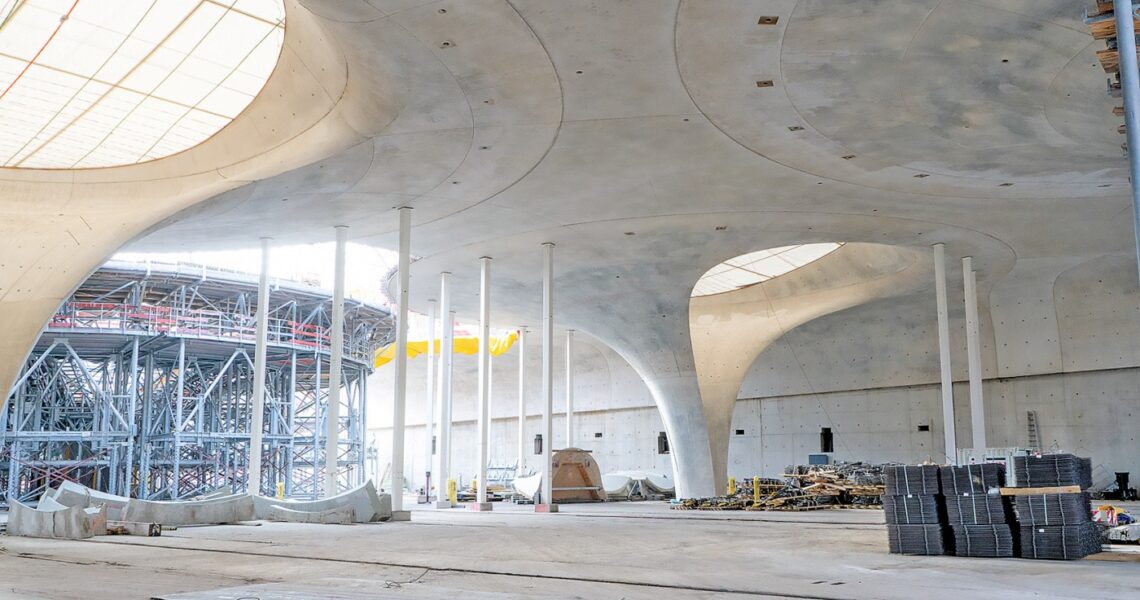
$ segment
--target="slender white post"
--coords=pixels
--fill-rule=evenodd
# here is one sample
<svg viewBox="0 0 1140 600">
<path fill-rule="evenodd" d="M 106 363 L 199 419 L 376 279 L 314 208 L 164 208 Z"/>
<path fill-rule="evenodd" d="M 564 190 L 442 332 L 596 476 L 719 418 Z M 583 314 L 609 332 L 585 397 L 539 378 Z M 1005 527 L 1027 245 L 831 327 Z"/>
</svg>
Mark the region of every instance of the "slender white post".
<svg viewBox="0 0 1140 600">
<path fill-rule="evenodd" d="M 536 510 L 556 511 L 557 507 L 552 500 L 552 457 L 553 363 L 553 263 L 554 243 L 543 243 L 543 316 L 542 345 L 543 349 L 542 382 L 544 398 L 543 429 L 543 454 L 541 504 L 536 504 Z"/>
<path fill-rule="evenodd" d="M 526 326 L 520 327 L 518 343 L 519 353 L 519 369 L 518 384 L 519 388 L 518 401 L 518 454 L 516 462 L 516 476 L 522 476 L 525 471 L 525 449 L 526 407 Z"/>
<path fill-rule="evenodd" d="M 573 346 L 574 334 L 574 330 L 567 330 L 566 335 L 566 362 L 565 366 L 566 376 L 566 448 L 575 448 L 575 443 L 573 419 L 574 405 L 574 364 L 573 360 L 574 352 Z"/>
<path fill-rule="evenodd" d="M 251 413 L 249 453 L 248 459 L 247 490 L 249 494 L 256 495 L 260 494 L 262 489 L 262 456 L 266 369 L 269 292 L 268 276 L 271 238 L 261 237 L 261 265 L 259 280 L 256 319 L 254 370 L 254 384 Z"/>
<path fill-rule="evenodd" d="M 329 389 L 327 397 L 325 463 L 325 482 L 324 489 L 326 497 L 335 495 L 339 492 L 338 480 L 340 406 L 342 379 L 342 365 L 343 355 L 345 254 L 348 226 L 336 226 L 335 264 L 334 277 L 334 292 L 330 328 L 330 356 Z"/>
<path fill-rule="evenodd" d="M 403 505 L 404 481 L 404 460 L 407 364 L 408 306 L 410 257 L 411 207 L 399 207 L 398 310 L 397 324 L 395 388 L 393 410 L 391 483 L 392 507 L 393 513 L 404 513 Z"/>
<path fill-rule="evenodd" d="M 981 449 L 986 447 L 985 419 L 979 335 L 979 316 L 977 302 L 976 275 L 972 268 L 972 257 L 966 257 L 962 259 L 963 268 L 964 290 L 966 313 L 967 353 L 969 377 L 971 424 L 973 448 Z"/>
<path fill-rule="evenodd" d="M 480 284 L 479 336 L 478 356 L 479 364 L 478 370 L 479 384 L 478 400 L 479 404 L 478 425 L 479 430 L 478 451 L 478 467 L 477 508 L 482 509 L 491 507 L 487 502 L 487 466 L 489 446 L 489 394 L 490 364 L 489 360 L 490 328 L 489 322 L 490 314 L 490 268 L 491 258 L 485 256 L 480 258 L 481 267 Z"/>
<path fill-rule="evenodd" d="M 934 258 L 940 368 L 941 394 L 943 417 L 944 443 L 947 464 L 955 464 L 957 455 L 951 362 L 948 308 L 945 274 L 945 253 L 944 244 L 933 244 Z"/>
<path fill-rule="evenodd" d="M 440 377 L 440 429 L 437 453 L 438 457 L 438 484 L 437 508 L 448 508 L 452 506 L 447 491 L 450 474 L 450 451 L 452 416 L 452 383 L 454 346 L 453 342 L 455 314 L 451 310 L 450 273 L 444 272 L 440 277 L 441 352 Z"/>
<path fill-rule="evenodd" d="M 436 305 L 435 300 L 428 301 L 427 348 L 427 388 L 425 407 L 425 416 L 426 450 L 424 496 L 430 500 L 433 468 L 434 441 L 436 416 L 435 409 L 436 388 L 435 357 L 435 339 Z"/>
<path fill-rule="evenodd" d="M 1136 243 L 1137 265 L 1140 270 L 1140 85 L 1135 37 L 1133 0 L 1114 0 L 1114 9 L 1117 28 L 1117 46 L 1120 64 L 1119 68 L 1126 129 L 1126 135 L 1131 181 L 1131 187 L 1133 204 L 1134 238 Z"/>
</svg>

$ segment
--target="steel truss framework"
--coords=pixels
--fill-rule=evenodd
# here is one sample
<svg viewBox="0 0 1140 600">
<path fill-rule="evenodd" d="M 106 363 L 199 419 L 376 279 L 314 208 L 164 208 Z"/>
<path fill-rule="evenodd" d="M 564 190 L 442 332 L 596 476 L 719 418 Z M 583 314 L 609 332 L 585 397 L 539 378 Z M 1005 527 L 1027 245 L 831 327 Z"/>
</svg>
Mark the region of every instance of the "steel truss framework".
<svg viewBox="0 0 1140 600">
<path fill-rule="evenodd" d="M 256 309 L 256 278 L 248 275 L 193 266 L 110 263 L 95 273 L 57 312 L 29 358 L 0 415 L 0 495 L 27 500 L 65 479 L 112 493 L 154 499 L 186 499 L 220 488 L 245 490 L 253 375 L 254 313 Z M 280 484 L 288 497 L 316 498 L 322 495 L 329 361 L 328 331 L 331 302 L 327 294 L 295 284 L 277 285 L 271 290 L 263 453 L 263 493 L 273 495 Z M 353 302 L 347 308 L 338 461 L 341 487 L 356 486 L 364 480 L 366 383 L 374 349 L 389 339 L 393 326 L 388 309 Z"/>
</svg>

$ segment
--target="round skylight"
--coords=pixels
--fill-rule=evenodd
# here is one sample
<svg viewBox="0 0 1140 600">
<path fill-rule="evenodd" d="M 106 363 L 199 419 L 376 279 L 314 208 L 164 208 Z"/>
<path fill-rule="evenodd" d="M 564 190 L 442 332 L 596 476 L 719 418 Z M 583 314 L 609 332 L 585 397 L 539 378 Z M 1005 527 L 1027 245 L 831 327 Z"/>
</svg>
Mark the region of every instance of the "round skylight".
<svg viewBox="0 0 1140 600">
<path fill-rule="evenodd" d="M 0 166 L 30 168 L 85 168 L 132 164 L 164 157 L 199 144 L 233 120 L 258 94 L 277 62 L 284 39 L 284 8 L 282 0 L 0 0 Z"/>
<path fill-rule="evenodd" d="M 696 284 L 691 295 L 697 297 L 729 292 L 777 277 L 819 259 L 840 247 L 841 243 L 816 243 L 774 248 L 742 255 L 724 262 L 707 271 Z"/>
</svg>

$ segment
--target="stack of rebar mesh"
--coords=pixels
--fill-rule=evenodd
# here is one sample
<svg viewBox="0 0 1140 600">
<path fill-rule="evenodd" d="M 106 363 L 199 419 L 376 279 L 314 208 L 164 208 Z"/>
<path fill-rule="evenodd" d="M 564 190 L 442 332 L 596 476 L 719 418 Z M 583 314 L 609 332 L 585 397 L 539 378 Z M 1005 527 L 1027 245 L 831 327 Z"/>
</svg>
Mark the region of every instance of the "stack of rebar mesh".
<svg viewBox="0 0 1140 600">
<path fill-rule="evenodd" d="M 885 490 L 883 505 L 887 524 L 890 553 L 902 554 L 933 555 L 947 554 L 952 548 L 953 539 L 945 533 L 946 514 L 941 494 L 938 465 L 911 466 L 891 465 L 884 467 Z"/>
<path fill-rule="evenodd" d="M 1101 551 L 1101 535 L 1099 526 L 1092 522 L 1090 497 L 1087 491 L 1091 485 L 1091 460 L 1067 454 L 1054 454 L 1041 456 L 1015 457 L 1013 465 L 1019 488 L 1039 488 L 1077 486 L 1081 491 L 1077 493 L 1052 493 L 1015 495 L 1015 508 L 1020 527 L 1020 555 L 1025 558 L 1067 560 L 1078 559 Z"/>
<path fill-rule="evenodd" d="M 948 522 L 953 535 L 955 554 L 959 556 L 982 557 L 1013 557 L 1015 550 L 1015 541 L 1011 524 L 1013 520 L 1009 504 L 1000 494 L 1000 488 L 1005 482 L 1005 465 L 994 463 L 959 466 L 944 466 L 940 468 L 941 485 L 944 495 Z"/>
</svg>

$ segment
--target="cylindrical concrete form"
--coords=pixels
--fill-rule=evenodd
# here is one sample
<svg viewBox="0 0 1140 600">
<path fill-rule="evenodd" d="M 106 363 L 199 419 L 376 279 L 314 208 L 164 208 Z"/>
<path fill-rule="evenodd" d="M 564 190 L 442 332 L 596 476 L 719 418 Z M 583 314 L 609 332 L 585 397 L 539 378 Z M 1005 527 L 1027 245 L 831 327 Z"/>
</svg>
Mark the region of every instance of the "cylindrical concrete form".
<svg viewBox="0 0 1140 600">
<path fill-rule="evenodd" d="M 973 270 L 971 256 L 962 259 L 966 315 L 967 353 L 971 420 L 972 442 L 974 449 L 986 448 L 985 421 L 979 335 L 979 315 L 977 303 L 976 276 Z"/>
<path fill-rule="evenodd" d="M 526 401 L 526 343 L 527 331 L 525 325 L 519 329 L 518 346 L 519 350 L 518 395 L 518 421 L 517 425 L 518 447 L 518 453 L 516 461 L 516 475 L 521 476 L 525 471 L 525 459 Z"/>
<path fill-rule="evenodd" d="M 553 263 L 554 243 L 544 243 L 543 250 L 542 358 L 542 385 L 544 405 L 543 420 L 542 479 L 541 503 L 553 508 L 552 495 L 552 459 L 553 361 Z"/>
<path fill-rule="evenodd" d="M 933 245 L 934 257 L 939 356 L 945 456 L 947 464 L 956 464 L 956 438 L 950 346 L 950 341 L 946 284 L 945 251 L 943 243 Z"/>
<path fill-rule="evenodd" d="M 268 276 L 270 252 L 270 238 L 261 238 L 261 264 L 260 268 L 256 320 L 253 397 L 252 401 L 248 466 L 248 478 L 247 491 L 254 495 L 260 494 L 262 483 L 262 451 L 265 392 L 269 293 Z M 137 339 L 134 351 L 137 355 Z"/>
<path fill-rule="evenodd" d="M 432 468 L 435 440 L 435 424 L 437 416 L 435 410 L 436 385 L 435 334 L 436 312 L 436 304 L 434 300 L 429 300 L 428 307 L 427 342 L 427 380 L 425 404 L 425 422 L 426 426 L 424 495 L 431 497 Z"/>
<path fill-rule="evenodd" d="M 446 493 L 450 472 L 450 451 L 452 416 L 452 397 L 453 387 L 452 382 L 454 351 L 454 329 L 455 315 L 451 310 L 450 273 L 444 272 L 440 277 L 441 350 L 440 365 L 440 429 L 437 453 L 438 466 L 436 470 L 437 474 L 439 491 L 436 508 L 450 508 L 452 505 Z"/>
<path fill-rule="evenodd" d="M 574 331 L 569 329 L 566 333 L 566 361 L 565 365 L 566 377 L 566 448 L 575 448 L 574 411 Z"/>
<path fill-rule="evenodd" d="M 1130 170 L 1133 205 L 1134 231 L 1138 269 L 1140 269 L 1140 185 L 1137 180 L 1140 175 L 1140 75 L 1138 67 L 1132 0 L 1114 0 L 1114 8 L 1117 31 L 1117 48 L 1119 52 L 1121 84 Z"/>
<path fill-rule="evenodd" d="M 489 439 L 490 347 L 490 270 L 491 258 L 481 256 L 479 325 L 478 368 L 479 381 L 478 402 L 478 449 L 477 502 L 481 505 L 487 503 L 487 467 L 489 447 Z"/>
<path fill-rule="evenodd" d="M 339 429 L 342 377 L 345 277 L 345 254 L 348 226 L 336 226 L 336 236 L 334 280 L 334 294 L 331 315 L 329 388 L 327 397 L 325 459 L 325 496 L 332 496 L 338 493 Z"/>
<path fill-rule="evenodd" d="M 408 310 L 410 255 L 411 207 L 399 207 L 398 304 L 395 368 L 395 392 L 393 405 L 391 479 L 392 511 L 396 513 L 403 513 L 405 420 L 406 408 Z"/>
</svg>

